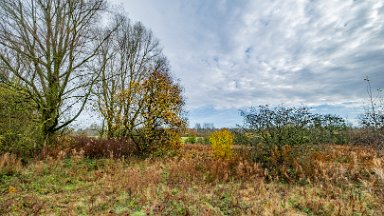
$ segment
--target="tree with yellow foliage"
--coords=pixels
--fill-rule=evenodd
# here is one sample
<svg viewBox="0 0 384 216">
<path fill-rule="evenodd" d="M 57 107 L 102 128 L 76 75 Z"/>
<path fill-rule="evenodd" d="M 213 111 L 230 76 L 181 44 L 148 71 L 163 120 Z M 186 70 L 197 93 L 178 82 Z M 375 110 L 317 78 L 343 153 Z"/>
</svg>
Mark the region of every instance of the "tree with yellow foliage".
<svg viewBox="0 0 384 216">
<path fill-rule="evenodd" d="M 177 146 L 180 142 L 180 134 L 186 126 L 186 121 L 183 115 L 183 111 L 184 99 L 182 95 L 182 89 L 173 79 L 169 72 L 169 67 L 167 59 L 162 53 L 157 40 L 153 37 L 152 33 L 148 30 L 140 23 L 131 23 L 129 19 L 122 15 L 116 15 L 115 20 L 119 27 L 116 32 L 102 48 L 98 57 L 101 70 L 101 82 L 99 83 L 95 92 L 98 98 L 98 108 L 104 120 L 106 127 L 106 134 L 107 138 L 119 137 L 125 137 L 130 139 L 135 145 L 140 154 L 145 154 L 161 146 Z"/>
<path fill-rule="evenodd" d="M 142 112 L 141 114 L 143 118 L 143 137 L 144 139 L 142 143 L 145 150 L 149 146 L 161 146 L 176 147 L 181 143 L 180 136 L 186 127 L 186 120 L 184 116 L 184 112 L 183 107 L 185 103 L 184 99 L 182 96 L 182 89 L 178 84 L 174 82 L 168 71 L 164 70 L 165 71 L 155 70 L 144 83 L 145 94 Z"/>
<path fill-rule="evenodd" d="M 228 159 L 232 157 L 232 153 L 233 153 L 232 149 L 234 140 L 234 135 L 227 129 L 222 129 L 212 133 L 209 139 L 210 142 L 215 155 L 218 158 L 224 159 Z"/>
</svg>

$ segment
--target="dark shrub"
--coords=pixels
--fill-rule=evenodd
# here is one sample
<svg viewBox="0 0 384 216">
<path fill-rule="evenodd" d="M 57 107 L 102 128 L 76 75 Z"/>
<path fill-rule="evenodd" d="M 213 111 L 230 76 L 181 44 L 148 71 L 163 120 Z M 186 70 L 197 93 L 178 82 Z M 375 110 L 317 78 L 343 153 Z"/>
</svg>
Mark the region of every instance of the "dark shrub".
<svg viewBox="0 0 384 216">
<path fill-rule="evenodd" d="M 350 139 L 350 134 L 351 128 L 347 126 L 344 119 L 338 116 L 329 114 L 322 115 L 318 114 L 313 114 L 313 117 L 310 129 L 310 137 L 311 143 L 316 144 L 344 144 L 349 143 Z"/>
<path fill-rule="evenodd" d="M 84 136 L 74 137 L 74 149 L 79 152 L 79 151 L 83 151 L 83 156 L 91 158 L 95 158 L 112 157 L 117 158 L 125 156 L 125 157 L 130 156 L 138 152 L 133 142 L 128 139 L 121 138 L 105 139 L 90 138 Z"/>
<path fill-rule="evenodd" d="M 370 145 L 376 148 L 379 154 L 383 154 L 384 148 L 384 98 L 383 89 L 377 89 L 377 93 L 375 95 L 372 90 L 371 82 L 367 76 L 364 80 L 367 82 L 368 103 L 365 107 L 365 112 L 359 116 L 360 123 L 363 129 L 355 131 L 352 135 L 353 143 L 358 144 L 363 144 Z"/>
<path fill-rule="evenodd" d="M 242 111 L 241 114 L 244 118 L 245 123 L 245 127 L 252 141 L 258 143 L 264 143 L 270 145 L 275 145 L 282 146 L 287 144 L 292 145 L 308 143 L 309 133 L 308 127 L 309 127 L 313 117 L 308 108 L 304 107 L 286 107 L 280 106 L 273 108 L 271 108 L 267 105 L 256 108 L 252 108 L 248 111 Z"/>
<path fill-rule="evenodd" d="M 373 130 L 370 128 L 361 128 L 359 129 L 355 129 L 351 131 L 350 136 L 350 143 L 354 145 L 368 145 L 374 147 L 377 151 L 378 149 L 377 153 L 381 155 L 384 155 L 384 129 L 378 130 Z"/>
<path fill-rule="evenodd" d="M 343 118 L 334 115 L 326 114 L 328 115 L 312 114 L 309 108 L 305 107 L 286 107 L 280 106 L 271 108 L 267 105 L 254 108 L 254 107 L 247 111 L 241 111 L 241 115 L 243 116 L 245 125 L 240 131 L 241 135 L 237 135 L 237 142 L 242 143 L 246 142 L 246 139 L 251 144 L 263 143 L 272 146 L 277 146 L 307 144 L 330 143 L 342 144 L 348 142 L 348 138 L 347 127 Z"/>
<path fill-rule="evenodd" d="M 236 132 L 236 142 L 239 144 L 251 144 L 249 149 L 251 157 L 254 161 L 260 163 L 272 178 L 284 179 L 288 181 L 302 179 L 310 174 L 311 171 L 315 166 L 310 159 L 310 154 L 316 146 L 311 144 L 324 144 L 328 143 L 337 144 L 344 144 L 349 142 L 349 129 L 346 125 L 344 119 L 334 115 L 323 115 L 311 113 L 309 108 L 305 107 L 286 107 L 280 106 L 271 108 L 267 105 L 256 108 L 252 108 L 247 111 L 242 111 L 241 114 L 244 118 L 245 126 Z"/>
</svg>

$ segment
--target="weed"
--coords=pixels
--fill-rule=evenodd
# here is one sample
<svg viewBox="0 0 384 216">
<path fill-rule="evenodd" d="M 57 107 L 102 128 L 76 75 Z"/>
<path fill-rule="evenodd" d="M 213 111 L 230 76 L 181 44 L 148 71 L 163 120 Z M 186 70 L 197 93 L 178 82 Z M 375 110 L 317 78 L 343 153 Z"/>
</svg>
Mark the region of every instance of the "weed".
<svg viewBox="0 0 384 216">
<path fill-rule="evenodd" d="M 303 149 L 289 148 L 275 152 L 270 161 L 270 167 L 251 161 L 240 147 L 236 147 L 231 159 L 218 159 L 212 156 L 212 150 L 208 145 L 185 145 L 181 154 L 174 157 L 145 159 L 139 158 L 118 159 L 114 158 L 87 158 L 82 153 L 77 151 L 62 159 L 50 159 L 31 161 L 27 166 L 20 166 L 16 175 L 7 175 L 3 177 L 0 186 L 0 215 L 11 215 L 39 214 L 48 215 L 104 215 L 109 214 L 130 215 L 282 215 L 379 215 L 383 210 L 383 162 L 383 158 L 377 157 L 374 150 L 365 147 L 329 145 Z M 274 164 L 281 164 L 280 175 L 274 175 L 272 169 Z M 284 179 L 284 171 L 290 178 Z M 291 154 L 298 156 L 292 159 Z"/>
<path fill-rule="evenodd" d="M 19 173 L 22 168 L 22 166 L 21 159 L 19 158 L 15 155 L 7 153 L 0 155 L 0 179 L 4 176 L 14 175 L 18 173 Z"/>
</svg>

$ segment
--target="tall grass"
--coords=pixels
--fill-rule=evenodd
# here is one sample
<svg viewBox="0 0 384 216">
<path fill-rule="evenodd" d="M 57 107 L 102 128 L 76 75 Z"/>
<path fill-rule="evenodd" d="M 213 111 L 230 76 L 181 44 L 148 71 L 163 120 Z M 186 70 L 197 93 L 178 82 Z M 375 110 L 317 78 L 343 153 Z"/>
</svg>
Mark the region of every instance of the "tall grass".
<svg viewBox="0 0 384 216">
<path fill-rule="evenodd" d="M 114 214 L 118 215 L 133 214 L 142 215 L 146 214 L 153 215 L 360 215 L 379 215 L 383 213 L 384 159 L 376 155 L 374 149 L 360 146 L 330 145 L 323 145 L 313 149 L 309 147 L 305 149 L 287 148 L 275 153 L 268 163 L 252 162 L 249 148 L 235 147 L 232 159 L 217 159 L 209 145 L 194 145 L 186 145 L 180 154 L 167 158 L 109 157 L 87 157 L 84 150 L 72 150 L 67 155 L 58 157 L 49 157 L 43 160 L 36 160 L 23 167 L 15 157 L 8 155 L 1 157 L 0 165 L 4 167 L 13 166 L 16 174 L 1 177 L 0 192 L 0 215 L 17 215 L 32 214 L 43 215 L 52 214 L 77 215 L 81 214 L 96 215 Z M 290 155 L 303 155 L 292 159 Z M 274 163 L 281 164 L 275 167 Z"/>
</svg>

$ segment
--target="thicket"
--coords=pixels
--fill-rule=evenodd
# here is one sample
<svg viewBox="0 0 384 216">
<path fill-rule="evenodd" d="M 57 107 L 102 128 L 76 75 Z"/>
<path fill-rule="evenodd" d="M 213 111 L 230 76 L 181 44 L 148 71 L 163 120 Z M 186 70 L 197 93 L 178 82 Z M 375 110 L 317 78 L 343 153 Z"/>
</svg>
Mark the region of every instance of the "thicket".
<svg viewBox="0 0 384 216">
<path fill-rule="evenodd" d="M 352 134 L 354 138 L 354 144 L 365 144 L 370 145 L 376 147 L 380 151 L 384 150 L 384 97 L 382 89 L 377 89 L 376 93 L 373 92 L 370 80 L 369 80 L 367 76 L 364 80 L 367 82 L 367 86 L 368 102 L 365 107 L 365 112 L 359 116 L 360 123 L 363 127 L 361 129 Z"/>
<path fill-rule="evenodd" d="M 271 107 L 267 105 L 263 105 L 258 107 L 253 107 L 246 111 L 241 111 L 244 121 L 244 126 L 237 131 L 236 136 L 236 141 L 245 144 L 251 145 L 251 158 L 255 161 L 261 163 L 261 165 L 275 176 L 288 179 L 298 175 L 294 171 L 298 169 L 298 165 L 302 166 L 306 164 L 305 160 L 315 146 L 310 147 L 310 145 L 317 144 L 345 144 L 349 142 L 349 129 L 344 119 L 334 115 L 326 114 L 328 115 L 315 114 L 307 107 L 285 107 L 283 106 Z"/>
<path fill-rule="evenodd" d="M 36 109 L 36 104 L 30 99 L 28 95 L 19 90 L 19 91 L 14 90 L 17 86 L 11 86 L 0 84 L 0 154 L 6 152 L 18 155 L 24 157 L 30 157 L 42 147 L 42 137 L 39 129 L 40 127 L 38 119 L 39 117 L 38 113 Z"/>
<path fill-rule="evenodd" d="M 258 107 L 253 107 L 248 110 L 241 111 L 241 115 L 244 120 L 244 126 L 240 129 L 243 135 L 244 142 L 255 145 L 261 143 L 270 146 L 298 145 L 303 144 L 316 144 L 323 143 L 344 144 L 348 142 L 348 128 L 344 119 L 338 116 L 329 114 L 324 115 L 312 113 L 308 107 L 285 107 L 283 106 L 271 107 L 267 105 L 262 105 Z"/>
</svg>

